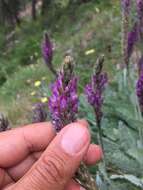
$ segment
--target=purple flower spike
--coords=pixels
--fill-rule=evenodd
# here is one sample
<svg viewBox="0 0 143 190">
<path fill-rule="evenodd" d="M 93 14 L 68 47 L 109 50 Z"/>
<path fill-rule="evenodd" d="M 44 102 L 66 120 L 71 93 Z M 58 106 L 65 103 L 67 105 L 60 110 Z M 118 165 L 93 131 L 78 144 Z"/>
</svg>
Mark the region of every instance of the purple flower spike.
<svg viewBox="0 0 143 190">
<path fill-rule="evenodd" d="M 43 42 L 42 43 L 42 54 L 46 64 L 50 71 L 56 76 L 57 76 L 57 73 L 52 63 L 53 55 L 53 47 L 51 42 L 47 33 L 45 33 Z"/>
<path fill-rule="evenodd" d="M 68 63 L 70 66 L 64 65 L 63 71 L 60 72 L 58 77 L 54 84 L 53 84 L 51 89 L 52 91 L 52 95 L 49 100 L 49 108 L 51 115 L 52 120 L 54 125 L 57 132 L 59 131 L 68 124 L 75 121 L 78 110 L 78 104 L 77 85 L 77 79 L 72 72 L 72 69 L 71 71 L 67 70 L 71 67 L 71 59 L 70 56 L 66 56 L 65 60 L 67 65 Z M 67 59 L 69 62 L 67 63 Z"/>
<path fill-rule="evenodd" d="M 51 63 L 53 55 L 52 44 L 47 33 L 45 33 L 44 39 L 42 45 L 42 51 L 43 57 L 47 65 L 50 63 Z"/>
<path fill-rule="evenodd" d="M 142 20 L 143 18 L 143 0 L 136 0 L 137 4 L 137 10 L 139 19 Z"/>
<path fill-rule="evenodd" d="M 130 10 L 131 0 L 121 0 L 121 2 L 123 10 L 124 11 L 128 13 L 129 13 Z"/>
<path fill-rule="evenodd" d="M 134 46 L 138 40 L 139 34 L 139 32 L 138 23 L 135 23 L 132 30 L 128 33 L 127 48 L 127 59 L 129 59 L 133 51 L 134 47 Z"/>
<path fill-rule="evenodd" d="M 139 78 L 136 85 L 136 92 L 138 99 L 141 112 L 143 113 L 143 73 L 142 73 Z"/>
<path fill-rule="evenodd" d="M 102 112 L 103 96 L 103 92 L 108 81 L 108 78 L 106 73 L 102 73 L 102 65 L 104 60 L 102 59 L 100 60 L 98 60 L 99 65 L 97 65 L 96 73 L 92 76 L 91 81 L 86 87 L 85 89 L 85 93 L 87 97 L 88 101 L 93 108 L 94 108 L 96 116 L 97 122 L 99 124 L 101 120 L 102 116 Z"/>
<path fill-rule="evenodd" d="M 41 103 L 36 103 L 38 104 L 35 104 L 33 111 L 33 123 L 45 122 L 47 118 L 47 113 L 45 109 L 45 104 Z"/>
<path fill-rule="evenodd" d="M 137 5 L 137 9 L 139 24 L 139 30 L 140 38 L 143 42 L 143 0 L 136 0 Z"/>
</svg>

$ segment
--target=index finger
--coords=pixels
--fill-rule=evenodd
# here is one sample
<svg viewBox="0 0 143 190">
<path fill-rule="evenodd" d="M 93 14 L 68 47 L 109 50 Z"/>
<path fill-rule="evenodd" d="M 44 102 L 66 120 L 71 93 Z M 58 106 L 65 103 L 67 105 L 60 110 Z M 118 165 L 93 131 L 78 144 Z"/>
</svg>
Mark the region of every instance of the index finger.
<svg viewBox="0 0 143 190">
<path fill-rule="evenodd" d="M 51 123 L 49 122 L 45 122 L 43 123 L 39 123 L 30 125 L 12 130 L 6 132 L 0 133 L 0 167 L 4 168 L 5 167 L 11 167 L 19 163 L 31 153 L 34 152 L 38 152 L 44 150 L 52 140 L 55 136 L 56 134 Z"/>
</svg>

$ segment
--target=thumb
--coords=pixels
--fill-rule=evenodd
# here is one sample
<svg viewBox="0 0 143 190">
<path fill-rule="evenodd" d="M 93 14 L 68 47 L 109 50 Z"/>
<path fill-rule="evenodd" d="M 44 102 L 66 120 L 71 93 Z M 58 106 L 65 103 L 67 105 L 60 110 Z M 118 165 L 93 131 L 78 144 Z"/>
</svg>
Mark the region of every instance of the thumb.
<svg viewBox="0 0 143 190">
<path fill-rule="evenodd" d="M 81 161 L 86 153 L 87 150 L 90 143 L 90 137 L 88 129 L 85 127 L 80 123 L 72 123 L 63 129 L 54 139 L 45 151 L 41 157 L 33 166 L 27 174 L 15 185 L 15 189 L 22 190 L 63 190 L 64 188 L 73 176 L 79 166 Z"/>
</svg>

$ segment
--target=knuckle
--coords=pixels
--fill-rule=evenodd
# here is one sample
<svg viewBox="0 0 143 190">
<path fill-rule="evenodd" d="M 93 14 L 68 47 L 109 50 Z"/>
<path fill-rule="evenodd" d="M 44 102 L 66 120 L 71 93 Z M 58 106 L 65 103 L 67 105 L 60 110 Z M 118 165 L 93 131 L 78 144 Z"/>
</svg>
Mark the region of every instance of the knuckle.
<svg viewBox="0 0 143 190">
<path fill-rule="evenodd" d="M 39 163 L 38 165 L 37 163 L 36 169 L 40 175 L 40 178 L 41 176 L 43 180 L 50 184 L 60 184 L 65 182 L 66 174 L 65 162 L 64 161 L 60 156 L 55 154 L 56 153 L 51 153 L 51 156 L 47 155 L 49 156 L 46 155 L 42 157 L 40 162 Z"/>
</svg>

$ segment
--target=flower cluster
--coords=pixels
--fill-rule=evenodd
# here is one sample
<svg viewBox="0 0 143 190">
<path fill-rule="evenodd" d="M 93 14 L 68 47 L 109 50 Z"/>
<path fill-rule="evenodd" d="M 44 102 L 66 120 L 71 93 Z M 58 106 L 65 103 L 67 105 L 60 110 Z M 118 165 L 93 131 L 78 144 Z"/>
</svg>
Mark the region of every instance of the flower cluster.
<svg viewBox="0 0 143 190">
<path fill-rule="evenodd" d="M 98 65 L 98 67 L 95 74 L 92 76 L 91 81 L 89 84 L 88 83 L 85 89 L 85 93 L 87 97 L 88 101 L 93 108 L 94 108 L 96 116 L 97 123 L 100 123 L 102 116 L 102 111 L 103 97 L 103 93 L 105 86 L 107 83 L 108 79 L 107 74 L 102 72 L 102 65 Z M 101 60 L 98 62 L 102 64 L 102 60 Z"/>
<path fill-rule="evenodd" d="M 67 64 L 70 66 L 64 66 L 63 71 L 60 72 L 56 81 L 51 87 L 52 93 L 52 95 L 49 100 L 49 108 L 51 115 L 53 123 L 57 132 L 59 131 L 65 126 L 70 123 L 75 121 L 78 110 L 78 104 L 77 85 L 77 79 L 72 72 L 73 69 L 72 68 L 71 60 L 70 56 L 66 56 L 64 65 L 65 64 Z"/>
<path fill-rule="evenodd" d="M 143 73 L 142 73 L 139 78 L 136 85 L 136 92 L 138 99 L 141 112 L 143 113 Z"/>
<path fill-rule="evenodd" d="M 140 40 L 143 40 L 143 0 L 137 0 L 137 12 L 138 14 L 139 28 Z"/>
<path fill-rule="evenodd" d="M 137 8 L 138 16 L 140 20 L 140 22 L 143 18 L 143 1 L 142 0 L 138 0 L 136 1 L 137 3 Z"/>
<path fill-rule="evenodd" d="M 43 57 L 47 65 L 51 63 L 53 55 L 52 44 L 47 33 L 45 33 L 44 39 L 42 43 L 42 51 Z"/>
<path fill-rule="evenodd" d="M 57 79 L 53 85 L 51 85 L 52 94 L 50 98 L 49 99 L 49 110 L 51 114 L 51 118 L 53 123 L 54 129 L 55 127 L 56 132 L 58 132 L 69 123 L 76 121 L 77 117 L 78 109 L 78 104 L 77 83 L 77 78 L 74 74 L 73 69 L 73 61 L 71 57 L 72 56 L 67 55 L 65 58 L 63 68 L 59 74 L 57 78 Z M 88 170 L 84 163 L 82 163 L 77 171 L 75 176 L 74 177 L 75 180 L 79 182 L 79 184 L 84 186 L 87 190 L 96 189 L 96 184 L 94 179 Z"/>
<path fill-rule="evenodd" d="M 131 2 L 131 0 L 121 0 L 122 7 L 125 12 L 129 13 Z"/>
<path fill-rule="evenodd" d="M 45 33 L 43 42 L 42 43 L 42 51 L 43 57 L 47 66 L 52 73 L 56 76 L 57 76 L 57 73 L 52 63 L 53 53 L 53 47 L 51 42 L 47 33 Z"/>
<path fill-rule="evenodd" d="M 127 59 L 129 59 L 133 51 L 134 46 L 135 44 L 138 40 L 138 33 L 139 35 L 138 31 L 139 33 L 138 28 L 138 23 L 135 23 L 132 30 L 128 33 L 127 48 Z"/>
<path fill-rule="evenodd" d="M 46 121 L 47 117 L 47 113 L 45 109 L 45 105 L 42 103 L 39 103 L 35 104 L 35 105 L 33 109 L 33 123 L 37 123 Z"/>
<path fill-rule="evenodd" d="M 141 112 L 143 113 L 143 57 L 142 55 L 138 63 L 139 73 L 139 78 L 136 85 L 136 92 L 138 99 L 139 104 Z"/>
</svg>

